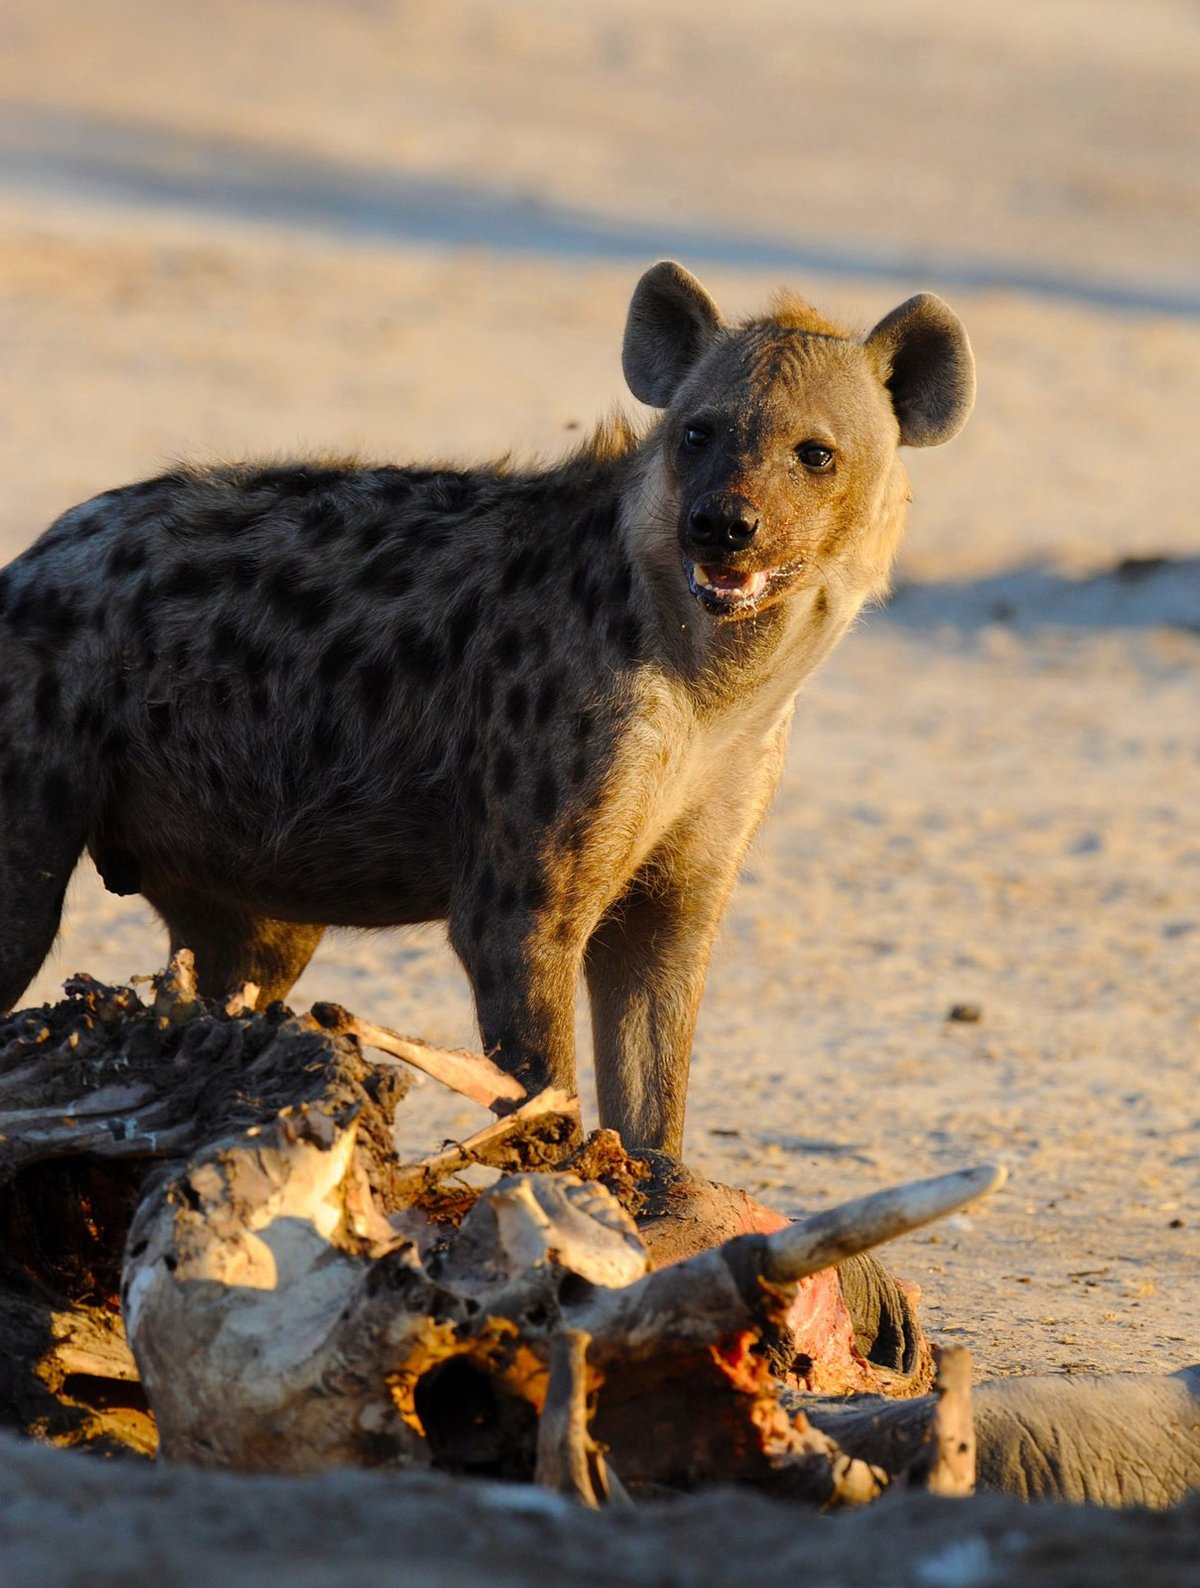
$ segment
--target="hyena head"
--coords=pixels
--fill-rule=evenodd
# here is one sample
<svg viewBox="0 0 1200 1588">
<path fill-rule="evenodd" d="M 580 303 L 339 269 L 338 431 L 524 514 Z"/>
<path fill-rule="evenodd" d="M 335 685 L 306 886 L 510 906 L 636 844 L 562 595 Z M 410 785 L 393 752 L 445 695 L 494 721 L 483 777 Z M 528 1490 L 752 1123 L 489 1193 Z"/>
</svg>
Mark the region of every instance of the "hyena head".
<svg viewBox="0 0 1200 1588">
<path fill-rule="evenodd" d="M 909 486 L 896 447 L 937 445 L 958 433 L 975 398 L 974 364 L 967 336 L 957 317 L 933 294 L 914 297 L 890 313 L 863 339 L 841 331 L 800 299 L 783 295 L 767 317 L 727 326 L 705 289 L 677 263 L 662 262 L 642 276 L 631 303 L 622 356 L 626 380 L 638 400 L 666 411 L 655 437 L 643 486 L 642 518 L 657 542 L 649 552 L 664 577 L 668 569 L 712 619 L 725 624 L 791 605 L 804 593 L 843 609 L 846 622 L 866 598 L 884 593 L 903 526 Z"/>
</svg>

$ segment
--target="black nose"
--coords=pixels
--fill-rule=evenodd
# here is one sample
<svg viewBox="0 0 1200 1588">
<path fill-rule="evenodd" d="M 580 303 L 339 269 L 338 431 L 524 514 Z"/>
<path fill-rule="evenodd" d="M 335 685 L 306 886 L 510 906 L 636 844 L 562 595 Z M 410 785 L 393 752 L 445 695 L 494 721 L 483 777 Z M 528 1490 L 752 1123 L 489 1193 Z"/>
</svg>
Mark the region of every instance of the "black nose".
<svg viewBox="0 0 1200 1588">
<path fill-rule="evenodd" d="M 703 497 L 688 513 L 688 527 L 693 541 L 699 546 L 710 546 L 717 550 L 738 550 L 747 546 L 754 538 L 759 528 L 759 521 L 750 504 L 741 497 Z"/>
</svg>

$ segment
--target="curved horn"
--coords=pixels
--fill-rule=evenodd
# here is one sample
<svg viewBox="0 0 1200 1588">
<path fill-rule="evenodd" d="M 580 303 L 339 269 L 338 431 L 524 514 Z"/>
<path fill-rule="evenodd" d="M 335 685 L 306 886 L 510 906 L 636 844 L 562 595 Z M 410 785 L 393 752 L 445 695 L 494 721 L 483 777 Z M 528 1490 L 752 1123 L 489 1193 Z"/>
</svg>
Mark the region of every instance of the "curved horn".
<svg viewBox="0 0 1200 1588">
<path fill-rule="evenodd" d="M 791 1225 L 767 1237 L 762 1274 L 774 1284 L 787 1284 L 839 1264 L 857 1253 L 898 1237 L 942 1217 L 1000 1188 L 1007 1180 L 1007 1170 L 1001 1166 L 983 1165 L 881 1191 L 846 1203 Z"/>
</svg>

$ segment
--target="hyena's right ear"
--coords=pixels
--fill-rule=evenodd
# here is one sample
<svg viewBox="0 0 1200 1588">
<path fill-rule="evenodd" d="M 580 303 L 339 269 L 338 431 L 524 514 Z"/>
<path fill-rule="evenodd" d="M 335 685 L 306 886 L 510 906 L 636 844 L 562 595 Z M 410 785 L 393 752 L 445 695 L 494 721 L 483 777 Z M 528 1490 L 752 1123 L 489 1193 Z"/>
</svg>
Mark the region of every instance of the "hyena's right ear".
<svg viewBox="0 0 1200 1588">
<path fill-rule="evenodd" d="M 624 375 L 634 397 L 653 408 L 668 407 L 681 381 L 707 347 L 723 322 L 715 303 L 693 275 L 674 261 L 663 261 L 650 268 L 639 281 L 631 301 L 624 338 L 622 358 Z"/>
</svg>

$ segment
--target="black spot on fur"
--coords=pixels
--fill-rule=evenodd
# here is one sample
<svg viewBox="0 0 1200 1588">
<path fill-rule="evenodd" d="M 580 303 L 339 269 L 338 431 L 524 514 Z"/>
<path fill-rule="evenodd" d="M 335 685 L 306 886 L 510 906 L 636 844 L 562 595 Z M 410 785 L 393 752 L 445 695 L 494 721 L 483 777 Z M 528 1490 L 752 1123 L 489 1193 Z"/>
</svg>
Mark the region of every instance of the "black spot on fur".
<svg viewBox="0 0 1200 1588">
<path fill-rule="evenodd" d="M 271 490 L 288 497 L 307 496 L 336 487 L 345 480 L 350 471 L 346 468 L 324 467 L 307 464 L 297 464 L 257 469 L 245 482 L 246 488 Z"/>
<path fill-rule="evenodd" d="M 505 703 L 505 715 L 510 726 L 515 732 L 524 727 L 529 707 L 528 693 L 524 684 L 518 681 L 512 685 L 508 692 Z"/>
<path fill-rule="evenodd" d="M 477 995 L 481 999 L 487 999 L 492 995 L 495 985 L 495 979 L 494 974 L 490 966 L 485 963 L 478 966 L 475 970 L 473 979 Z"/>
<path fill-rule="evenodd" d="M 478 625 L 481 611 L 481 596 L 477 591 L 461 600 L 453 610 L 446 626 L 448 657 L 451 664 L 456 665 L 461 661 L 467 646 Z"/>
<path fill-rule="evenodd" d="M 247 548 L 238 550 L 214 563 L 212 570 L 212 581 L 220 583 L 227 588 L 236 591 L 248 589 L 257 580 L 260 570 L 259 560 L 251 550 Z"/>
<path fill-rule="evenodd" d="M 316 768 L 327 771 L 337 760 L 340 750 L 340 742 L 334 724 L 329 717 L 322 715 L 314 722 L 309 735 L 309 754 Z"/>
<path fill-rule="evenodd" d="M 403 505 L 411 501 L 418 488 L 428 477 L 428 471 L 409 470 L 392 467 L 384 467 L 373 471 L 371 483 L 375 493 L 384 501 L 393 505 Z"/>
<path fill-rule="evenodd" d="M 100 731 L 103 725 L 103 715 L 97 704 L 87 699 L 78 702 L 72 721 L 72 731 L 77 739 L 90 739 Z"/>
<path fill-rule="evenodd" d="M 607 626 L 607 636 L 610 644 L 619 650 L 624 658 L 630 661 L 636 660 L 640 653 L 641 643 L 641 625 L 636 615 L 630 612 L 614 614 Z"/>
<path fill-rule="evenodd" d="M 12 601 L 9 614 L 10 624 L 29 638 L 50 642 L 61 642 L 67 639 L 83 622 L 83 615 L 56 589 L 49 585 L 28 582 Z"/>
<path fill-rule="evenodd" d="M 432 509 L 442 514 L 455 514 L 463 512 L 472 505 L 476 487 L 468 477 L 447 471 L 442 471 L 430 475 L 426 488 L 426 497 Z"/>
<path fill-rule="evenodd" d="M 34 694 L 34 715 L 37 726 L 42 729 L 48 728 L 57 716 L 60 703 L 60 684 L 56 673 L 51 670 L 46 670 L 39 676 Z"/>
<path fill-rule="evenodd" d="M 52 823 L 57 826 L 65 823 L 70 817 L 74 800 L 74 792 L 70 781 L 62 770 L 55 768 L 47 771 L 42 778 L 41 787 L 41 798 L 47 815 Z"/>
<path fill-rule="evenodd" d="M 156 593 L 152 582 L 149 577 L 144 577 L 136 586 L 127 608 L 126 617 L 129 627 L 136 637 L 143 638 L 150 633 L 150 615 L 155 603 Z"/>
<path fill-rule="evenodd" d="M 559 796 L 558 784 L 552 772 L 545 768 L 540 774 L 536 782 L 533 805 L 534 814 L 539 822 L 544 825 L 551 822 L 558 808 Z"/>
<path fill-rule="evenodd" d="M 486 908 L 494 899 L 496 888 L 496 881 L 495 874 L 491 867 L 485 865 L 479 875 L 476 892 L 479 903 Z"/>
<path fill-rule="evenodd" d="M 581 564 L 575 569 L 570 586 L 570 595 L 572 600 L 579 608 L 589 626 L 594 622 L 598 605 L 597 592 L 585 566 Z"/>
<path fill-rule="evenodd" d="M 266 645 L 260 640 L 247 640 L 243 646 L 241 661 L 241 670 L 245 676 L 258 676 L 268 672 L 271 662 L 271 655 Z"/>
<path fill-rule="evenodd" d="M 590 709 L 584 709 L 577 714 L 574 724 L 574 735 L 577 742 L 586 742 L 594 731 L 595 723 L 594 712 Z"/>
<path fill-rule="evenodd" d="M 387 540 L 394 543 L 396 524 L 395 520 L 390 514 L 377 511 L 373 511 L 364 517 L 356 519 L 355 538 L 355 545 L 359 553 L 364 555 L 374 552 Z"/>
<path fill-rule="evenodd" d="M 460 791 L 460 797 L 466 809 L 467 813 L 474 822 L 481 823 L 486 819 L 486 802 L 481 787 L 473 778 L 464 783 Z"/>
<path fill-rule="evenodd" d="M 513 669 L 520 664 L 523 653 L 523 644 L 520 632 L 514 627 L 510 625 L 503 630 L 497 639 L 494 648 L 495 661 L 504 669 Z"/>
<path fill-rule="evenodd" d="M 469 935 L 472 941 L 477 943 L 482 939 L 487 922 L 487 912 L 482 909 L 476 909 L 472 915 L 469 927 Z"/>
<path fill-rule="evenodd" d="M 628 564 L 622 563 L 615 572 L 610 583 L 609 600 L 614 605 L 623 607 L 628 600 L 632 589 L 632 571 Z"/>
<path fill-rule="evenodd" d="M 206 595 L 210 587 L 205 567 L 196 561 L 184 560 L 173 565 L 163 580 L 158 593 L 166 599 L 194 599 Z"/>
<path fill-rule="evenodd" d="M 591 760 L 587 753 L 581 750 L 577 753 L 573 759 L 570 771 L 571 779 L 574 784 L 578 785 L 586 781 L 591 764 Z"/>
<path fill-rule="evenodd" d="M 492 784 L 496 793 L 503 796 L 511 792 L 515 782 L 516 770 L 515 759 L 509 747 L 501 745 L 496 752 L 492 768 Z"/>
<path fill-rule="evenodd" d="M 490 717 L 493 707 L 494 684 L 492 671 L 490 667 L 484 666 L 480 670 L 476 688 L 478 705 L 480 714 L 485 719 Z"/>
<path fill-rule="evenodd" d="M 442 659 L 441 648 L 432 635 L 422 631 L 415 630 L 400 634 L 397 638 L 396 651 L 398 662 L 408 676 L 427 682 L 440 671 Z"/>
<path fill-rule="evenodd" d="M 530 911 L 536 911 L 546 903 L 547 891 L 545 880 L 540 876 L 536 876 L 526 882 L 521 894 L 521 901 L 524 908 Z"/>
<path fill-rule="evenodd" d="M 587 538 L 595 540 L 605 540 L 609 538 L 614 525 L 614 513 L 611 506 L 603 506 L 596 509 L 586 516 L 580 526 L 580 533 Z"/>
<path fill-rule="evenodd" d="M 261 720 L 266 718 L 271 712 L 271 701 L 269 688 L 264 680 L 256 677 L 250 684 L 248 692 L 248 700 L 252 714 Z"/>
<path fill-rule="evenodd" d="M 403 551 L 394 545 L 386 547 L 361 564 L 354 575 L 354 583 L 363 593 L 375 599 L 399 599 L 409 594 L 412 586 L 412 574 L 406 563 Z"/>
<path fill-rule="evenodd" d="M 544 726 L 556 712 L 561 696 L 561 675 L 556 674 L 544 679 L 539 687 L 534 708 L 534 719 L 537 725 Z"/>
<path fill-rule="evenodd" d="M 282 564 L 270 572 L 261 585 L 263 595 L 278 615 L 297 624 L 302 630 L 311 630 L 323 622 L 332 608 L 333 594 L 328 585 L 306 583 L 301 565 L 293 562 Z"/>
<path fill-rule="evenodd" d="M 126 746 L 126 735 L 118 726 L 108 729 L 100 746 L 100 754 L 103 761 L 109 764 L 119 761 L 124 757 Z"/>
<path fill-rule="evenodd" d="M 172 731 L 172 713 L 170 703 L 162 700 L 148 704 L 147 713 L 148 728 L 153 737 L 160 740 L 168 740 Z"/>
<path fill-rule="evenodd" d="M 115 578 L 126 577 L 143 569 L 148 561 L 148 549 L 145 542 L 130 537 L 126 537 L 117 541 L 110 550 L 105 566 L 106 577 Z"/>
<path fill-rule="evenodd" d="M 549 633 L 544 624 L 534 623 L 528 630 L 529 650 L 536 664 L 545 663 L 551 654 L 551 642 Z"/>
<path fill-rule="evenodd" d="M 364 711 L 370 716 L 380 715 L 394 692 L 394 676 L 392 667 L 386 660 L 376 657 L 360 664 L 357 677 L 359 694 Z"/>
<path fill-rule="evenodd" d="M 829 603 L 827 591 L 822 588 L 817 593 L 814 602 L 814 611 L 816 615 L 822 618 L 826 616 L 829 610 Z"/>
<path fill-rule="evenodd" d="M 241 649 L 237 627 L 229 616 L 221 616 L 213 623 L 209 638 L 208 653 L 214 662 L 224 662 L 235 661 L 240 657 Z M 177 658 L 176 666 L 182 666 L 182 660 Z"/>
<path fill-rule="evenodd" d="M 308 631 L 318 627 L 326 621 L 334 606 L 334 593 L 328 586 L 317 584 L 302 587 L 296 591 L 293 606 L 294 617 L 301 630 Z"/>
<path fill-rule="evenodd" d="M 500 889 L 497 900 L 497 909 L 499 913 L 508 914 L 512 912 L 516 906 L 518 894 L 515 885 L 511 882 L 505 882 Z"/>
<path fill-rule="evenodd" d="M 500 595 L 511 596 L 525 588 L 534 588 L 546 574 L 551 556 L 545 547 L 526 546 L 514 554 L 505 565 L 500 584 Z"/>
<path fill-rule="evenodd" d="M 342 630 L 329 640 L 322 651 L 317 666 L 317 677 L 323 685 L 331 686 L 343 677 L 359 660 L 360 648 L 358 636 L 352 631 Z"/>
</svg>

